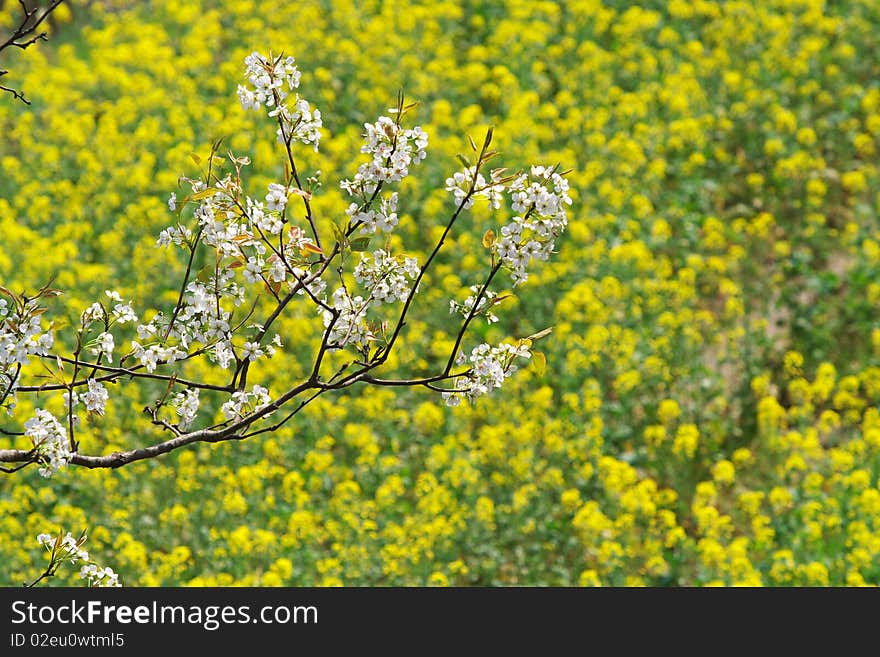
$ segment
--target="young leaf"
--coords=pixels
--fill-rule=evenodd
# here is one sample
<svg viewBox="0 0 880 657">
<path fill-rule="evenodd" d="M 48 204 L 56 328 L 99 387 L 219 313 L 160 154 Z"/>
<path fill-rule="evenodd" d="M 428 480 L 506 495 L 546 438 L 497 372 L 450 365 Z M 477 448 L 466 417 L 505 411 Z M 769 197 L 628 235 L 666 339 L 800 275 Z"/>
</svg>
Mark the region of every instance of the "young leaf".
<svg viewBox="0 0 880 657">
<path fill-rule="evenodd" d="M 191 152 L 190 156 L 196 165 L 200 165 L 201 161 L 201 157 L 197 154 L 195 152 Z"/>
<path fill-rule="evenodd" d="M 340 246 L 340 248 L 344 248 L 347 244 L 347 239 L 343 230 L 336 222 L 332 222 L 331 227 L 336 241 Z"/>
<path fill-rule="evenodd" d="M 300 254 L 304 256 L 310 253 L 321 255 L 323 255 L 323 251 L 316 245 L 310 242 L 306 242 L 302 244 L 300 250 Z"/>
<path fill-rule="evenodd" d="M 484 150 L 488 148 L 491 143 L 493 137 L 494 131 L 494 127 L 489 127 L 486 134 L 483 147 Z"/>
<path fill-rule="evenodd" d="M 485 233 L 482 238 L 482 243 L 483 247 L 487 248 L 491 248 L 495 242 L 495 234 L 493 230 L 489 229 Z"/>
<path fill-rule="evenodd" d="M 212 187 L 210 187 L 193 194 L 190 198 L 192 200 L 200 200 L 211 197 L 217 194 L 218 190 Z"/>
<path fill-rule="evenodd" d="M 356 252 L 363 252 L 369 250 L 370 237 L 360 237 L 352 240 L 351 239 L 350 246 L 351 251 Z"/>
<path fill-rule="evenodd" d="M 280 291 L 281 287 L 281 282 L 268 280 L 267 279 L 266 284 L 267 290 L 269 290 L 277 297 Z"/>
<path fill-rule="evenodd" d="M 196 277 L 196 280 L 203 283 L 208 283 L 213 276 L 214 272 L 214 266 L 209 265 L 202 268 L 198 273 Z"/>
</svg>

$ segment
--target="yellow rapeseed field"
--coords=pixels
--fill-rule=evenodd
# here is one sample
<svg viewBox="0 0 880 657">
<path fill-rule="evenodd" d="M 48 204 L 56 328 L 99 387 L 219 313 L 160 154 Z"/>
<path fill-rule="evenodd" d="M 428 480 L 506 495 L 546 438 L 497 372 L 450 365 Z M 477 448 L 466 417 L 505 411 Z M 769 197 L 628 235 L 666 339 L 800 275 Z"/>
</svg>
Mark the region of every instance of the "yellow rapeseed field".
<svg viewBox="0 0 880 657">
<path fill-rule="evenodd" d="M 296 147 L 304 175 L 322 174 L 312 205 L 321 227 L 344 215 L 349 201 L 337 183 L 357 170 L 364 126 L 395 105 L 399 89 L 419 104 L 405 119 L 430 134 L 427 158 L 400 187 L 400 225 L 391 242 L 424 259 L 455 207 L 443 181 L 461 166 L 455 157 L 493 126 L 500 165 L 516 171 L 537 163 L 571 168 L 569 224 L 551 261 L 537 265 L 524 286 L 498 285 L 513 296 L 498 306 L 499 323 L 474 325 L 489 344 L 554 328 L 539 344 L 547 366 L 522 368 L 494 394 L 451 408 L 432 390 L 361 386 L 317 399 L 281 431 L 216 445 L 201 444 L 109 471 L 69 466 L 46 480 L 33 468 L 0 477 L 0 584 L 17 585 L 38 576 L 47 562 L 37 534 L 88 529 L 89 554 L 117 570 L 124 586 L 249 585 L 859 586 L 880 584 L 880 179 L 877 156 L 880 127 L 880 6 L 875 0 L 649 0 L 494 1 L 304 0 L 296 2 L 79 0 L 59 9 L 48 42 L 0 56 L 0 65 L 33 105 L 0 95 L 0 284 L 32 292 L 48 281 L 65 293 L 50 303 L 57 344 L 70 346 L 79 313 L 111 288 L 140 309 L 174 304 L 185 263 L 180 250 L 156 248 L 158 233 L 174 221 L 166 203 L 181 177 L 199 175 L 190 153 L 208 155 L 213 141 L 252 161 L 245 184 L 258 191 L 282 176 L 284 155 L 266 118 L 243 110 L 236 96 L 246 56 L 255 50 L 293 55 L 302 73 L 301 91 L 324 115 L 321 148 Z M 487 264 L 481 237 L 501 221 L 489 206 L 477 203 L 466 215 L 423 287 L 388 374 L 425 370 L 449 352 L 456 331 L 448 300 L 481 280 Z M 84 421 L 79 433 L 83 451 L 100 455 L 156 441 L 158 430 L 141 411 L 165 388 L 113 384 L 105 415 Z M 323 329 L 311 307 L 295 308 L 276 325 L 285 347 L 251 376 L 277 389 L 307 373 Z M 0 428 L 16 432 L 38 406 L 61 409 L 60 394 L 24 395 Z M 81 585 L 78 568 L 66 567 L 47 583 Z M 11 29 L 18 3 L 4 1 L 0 29 Z M 26 446 L 22 436 L 0 435 L 0 449 Z M 193 363 L 189 375 L 209 379 L 217 374 Z"/>
</svg>

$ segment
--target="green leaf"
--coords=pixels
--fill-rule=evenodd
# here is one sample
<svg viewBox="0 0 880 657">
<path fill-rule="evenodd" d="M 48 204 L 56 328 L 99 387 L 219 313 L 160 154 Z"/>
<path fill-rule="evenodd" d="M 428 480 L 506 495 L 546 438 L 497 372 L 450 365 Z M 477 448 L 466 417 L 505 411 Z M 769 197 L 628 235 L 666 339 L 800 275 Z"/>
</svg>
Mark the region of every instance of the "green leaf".
<svg viewBox="0 0 880 657">
<path fill-rule="evenodd" d="M 347 239 L 343 230 L 334 220 L 331 225 L 335 240 L 339 244 L 341 249 L 344 249 L 347 244 Z"/>
<path fill-rule="evenodd" d="M 208 188 L 193 194 L 190 198 L 192 200 L 200 200 L 206 198 L 212 197 L 218 193 L 218 189 L 211 187 Z"/>
<path fill-rule="evenodd" d="M 208 283 L 214 275 L 214 265 L 209 265 L 202 268 L 198 273 L 196 277 L 196 280 L 203 283 Z"/>
<path fill-rule="evenodd" d="M 351 239 L 350 246 L 351 251 L 356 252 L 363 252 L 369 249 L 370 237 L 360 237 L 352 240 Z"/>
</svg>

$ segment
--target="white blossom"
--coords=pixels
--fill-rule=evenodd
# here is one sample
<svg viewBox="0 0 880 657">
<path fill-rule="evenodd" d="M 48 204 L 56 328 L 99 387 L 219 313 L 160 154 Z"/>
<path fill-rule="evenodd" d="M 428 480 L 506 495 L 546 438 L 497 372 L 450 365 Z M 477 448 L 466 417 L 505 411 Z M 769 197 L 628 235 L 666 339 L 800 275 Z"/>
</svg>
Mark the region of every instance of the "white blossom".
<svg viewBox="0 0 880 657">
<path fill-rule="evenodd" d="M 200 401 L 199 398 L 199 389 L 195 388 L 189 388 L 179 393 L 171 400 L 171 405 L 175 410 L 180 418 L 179 425 L 180 429 L 185 429 L 192 425 L 198 413 Z"/>
<path fill-rule="evenodd" d="M 103 354 L 109 363 L 113 363 L 113 351 L 115 347 L 115 343 L 114 336 L 108 332 L 101 332 L 95 340 L 95 346 L 89 350 L 92 354 L 97 355 Z"/>
<path fill-rule="evenodd" d="M 271 398 L 268 393 L 268 389 L 259 385 L 254 385 L 251 391 L 237 391 L 233 393 L 230 399 L 221 406 L 221 410 L 227 419 L 241 418 L 250 413 L 256 412 L 263 409 L 271 403 Z"/>
<path fill-rule="evenodd" d="M 516 345 L 503 343 L 495 347 L 485 343 L 474 348 L 468 358 L 472 370 L 465 376 L 457 377 L 454 381 L 455 391 L 442 392 L 442 396 L 448 405 L 455 406 L 461 403 L 462 399 L 472 401 L 478 397 L 488 394 L 493 389 L 501 387 L 505 379 L 517 370 L 515 358 L 529 359 L 531 355 L 529 348 L 523 343 Z"/>
<path fill-rule="evenodd" d="M 265 352 L 261 347 L 259 343 L 248 341 L 246 341 L 242 348 L 242 360 L 248 360 L 253 361 L 263 356 Z"/>
<path fill-rule="evenodd" d="M 137 323 L 138 319 L 131 306 L 131 303 L 124 301 L 116 291 L 106 290 L 105 294 L 115 303 L 113 308 L 110 313 L 111 322 L 117 322 L 123 324 L 129 321 Z"/>
<path fill-rule="evenodd" d="M 271 211 L 283 211 L 287 202 L 287 190 L 283 185 L 276 183 L 270 183 L 268 186 L 269 191 L 265 197 L 266 203 L 266 207 Z"/>
<path fill-rule="evenodd" d="M 365 123 L 365 142 L 360 152 L 371 155 L 371 160 L 360 165 L 353 179 L 341 181 L 340 186 L 351 195 L 362 194 L 372 194 L 381 182 L 398 182 L 408 175 L 410 165 L 418 164 L 425 158 L 428 136 L 419 126 L 409 129 L 403 129 L 393 119 L 381 115 L 375 124 Z"/>
<path fill-rule="evenodd" d="M 375 306 L 396 301 L 405 301 L 410 291 L 410 281 L 414 281 L 419 273 L 418 261 L 414 258 L 404 258 L 402 263 L 400 259 L 392 256 L 384 250 L 380 249 L 375 251 L 371 255 L 365 254 L 354 270 L 354 279 L 367 290 L 370 303 Z"/>
<path fill-rule="evenodd" d="M 523 173 L 515 177 L 505 189 L 500 169 L 493 171 L 488 182 L 472 167 L 459 171 L 446 180 L 446 190 L 452 192 L 457 203 L 470 207 L 477 196 L 487 198 L 493 207 L 500 207 L 503 191 L 509 192 L 512 210 L 518 214 L 500 229 L 498 239 L 492 244 L 492 248 L 512 277 L 515 286 L 524 283 L 528 277 L 528 267 L 533 260 L 548 260 L 555 247 L 555 241 L 562 233 L 567 225 L 565 206 L 571 205 L 568 182 L 553 168 L 533 166 L 528 174 Z M 468 196 L 472 183 L 474 191 Z"/>
<path fill-rule="evenodd" d="M 87 391 L 79 396 L 80 401 L 84 403 L 87 410 L 100 415 L 104 415 L 106 403 L 110 395 L 104 386 L 93 378 L 87 380 Z"/>
<path fill-rule="evenodd" d="M 457 313 L 466 318 L 470 315 L 476 303 L 477 296 L 481 290 L 481 286 L 470 286 L 469 288 L 472 294 L 468 296 L 464 302 L 460 303 L 454 300 L 450 300 L 450 314 Z M 494 305 L 493 300 L 497 298 L 497 294 L 487 289 L 484 290 L 477 308 L 474 312 L 474 316 L 483 315 L 489 324 L 500 321 L 497 316 L 489 309 Z"/>
<path fill-rule="evenodd" d="M 18 365 L 30 365 L 30 356 L 34 355 L 43 356 L 47 355 L 54 342 L 52 331 L 42 331 L 36 300 L 30 300 L 23 312 L 16 311 L 8 315 L 0 325 L 0 373 L 7 374 L 9 370 Z"/>
<path fill-rule="evenodd" d="M 282 102 L 290 91 L 298 87 L 301 75 L 292 56 L 270 60 L 258 52 L 253 52 L 245 58 L 245 76 L 253 90 L 239 84 L 238 93 L 243 109 L 257 109 L 262 106 L 272 107 L 276 105 L 276 97 Z"/>
<path fill-rule="evenodd" d="M 279 143 L 285 144 L 290 141 L 296 141 L 306 144 L 312 144 L 317 152 L 321 136 L 320 130 L 323 126 L 321 112 L 317 109 L 312 109 L 308 101 L 298 95 L 291 109 L 290 105 L 282 105 L 269 113 L 270 117 L 278 117 L 280 125 L 276 132 Z"/>
<path fill-rule="evenodd" d="M 24 423 L 24 435 L 30 438 L 37 452 L 41 457 L 41 466 L 38 473 L 47 478 L 66 466 L 72 455 L 69 448 L 66 428 L 48 411 L 37 408 L 33 417 Z"/>
<path fill-rule="evenodd" d="M 335 290 L 332 296 L 332 305 L 338 315 L 334 323 L 333 313 L 325 310 L 321 311 L 325 328 L 331 328 L 327 339 L 328 349 L 340 349 L 351 343 L 359 347 L 365 347 L 373 337 L 366 324 L 365 318 L 369 303 L 360 296 L 351 297 L 343 286 Z"/>
<path fill-rule="evenodd" d="M 277 133 L 279 142 L 286 143 L 297 141 L 307 144 L 313 144 L 317 152 L 320 136 L 320 129 L 323 125 L 320 110 L 311 108 L 307 100 L 295 94 L 292 102 L 288 102 L 288 94 L 299 86 L 301 74 L 295 64 L 294 58 L 289 56 L 270 59 L 257 52 L 253 52 L 245 58 L 245 77 L 251 86 L 239 85 L 237 91 L 242 108 L 246 110 L 258 110 L 262 107 L 273 108 L 267 113 L 271 117 L 277 117 L 279 122 Z"/>
<path fill-rule="evenodd" d="M 163 229 L 160 233 L 155 246 L 164 247 L 172 243 L 178 246 L 186 245 L 192 239 L 193 235 L 192 231 L 188 228 L 180 224 Z"/>
<path fill-rule="evenodd" d="M 57 537 L 46 533 L 42 533 L 37 536 L 37 540 L 38 544 L 44 546 L 51 553 L 54 549 L 57 561 L 66 561 L 75 565 L 78 561 L 89 562 L 89 553 L 81 547 L 85 539 L 78 540 L 74 538 L 70 532 L 67 532 L 56 549 Z"/>
<path fill-rule="evenodd" d="M 154 372 L 157 366 L 161 363 L 172 364 L 177 361 L 187 357 L 187 352 L 176 346 L 165 347 L 161 345 L 156 344 L 145 347 L 136 341 L 132 341 L 132 356 L 139 360 L 140 364 L 150 373 Z"/>
<path fill-rule="evenodd" d="M 121 587 L 118 574 L 114 572 L 112 568 L 108 567 L 100 567 L 93 563 L 82 566 L 80 572 L 80 579 L 87 579 L 87 585 L 90 587 Z"/>
</svg>

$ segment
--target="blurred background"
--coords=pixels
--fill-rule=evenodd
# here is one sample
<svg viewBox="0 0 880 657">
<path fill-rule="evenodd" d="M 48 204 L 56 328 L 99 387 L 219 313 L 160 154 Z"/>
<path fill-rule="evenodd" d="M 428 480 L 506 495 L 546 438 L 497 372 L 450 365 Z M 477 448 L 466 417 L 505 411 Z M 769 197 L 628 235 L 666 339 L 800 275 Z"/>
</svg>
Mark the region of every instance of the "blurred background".
<svg viewBox="0 0 880 657">
<path fill-rule="evenodd" d="M 535 163 L 570 168 L 573 204 L 558 254 L 500 307 L 498 324 L 478 323 L 464 348 L 555 328 L 539 345 L 547 367 L 522 369 L 497 394 L 451 409 L 432 391 L 360 387 L 318 399 L 282 431 L 231 444 L 197 446 L 109 472 L 70 467 L 46 481 L 32 468 L 0 479 L 0 582 L 13 586 L 39 575 L 46 562 L 37 533 L 88 528 L 92 557 L 115 568 L 125 586 L 230 585 L 650 585 L 856 585 L 880 583 L 880 302 L 877 147 L 880 136 L 880 4 L 872 0 L 682 1 L 311 2 L 70 0 L 53 13 L 48 42 L 0 54 L 5 83 L 23 91 L 33 105 L 0 95 L 0 284 L 32 292 L 51 279 L 64 293 L 51 306 L 58 345 L 72 345 L 71 321 L 109 288 L 134 301 L 136 312 L 173 306 L 185 264 L 181 252 L 154 247 L 159 232 L 174 221 L 165 203 L 181 177 L 199 175 L 190 153 L 207 155 L 214 140 L 252 161 L 244 185 L 255 197 L 283 176 L 283 153 L 266 118 L 241 109 L 235 92 L 253 50 L 294 55 L 303 77 L 298 91 L 323 113 L 321 151 L 299 148 L 300 173 L 322 175 L 313 205 L 322 227 L 343 216 L 349 200 L 337 183 L 357 171 L 363 126 L 396 104 L 398 89 L 421 104 L 406 120 L 429 133 L 428 157 L 399 188 L 401 221 L 393 245 L 423 260 L 455 206 L 443 180 L 461 167 L 454 157 L 494 125 L 497 165 L 520 171 Z M 456 327 L 448 301 L 483 278 L 488 264 L 479 239 L 511 216 L 478 204 L 466 217 L 422 290 L 389 375 L 425 371 L 448 354 Z M 101 454 L 154 442 L 157 436 L 141 410 L 163 387 L 113 385 L 106 415 L 81 426 L 82 451 Z M 295 381 L 309 369 L 321 330 L 312 307 L 302 304 L 277 324 L 286 348 L 251 375 L 272 389 Z M 21 395 L 11 431 L 39 405 L 60 404 L 61 399 Z M 19 3 L 4 0 L 0 20 L 4 35 L 20 20 Z M 79 584 L 70 567 L 49 584 Z M 0 448 L 23 445 L 20 439 L 0 435 Z M 208 368 L 193 364 L 187 373 L 210 379 Z"/>
</svg>

